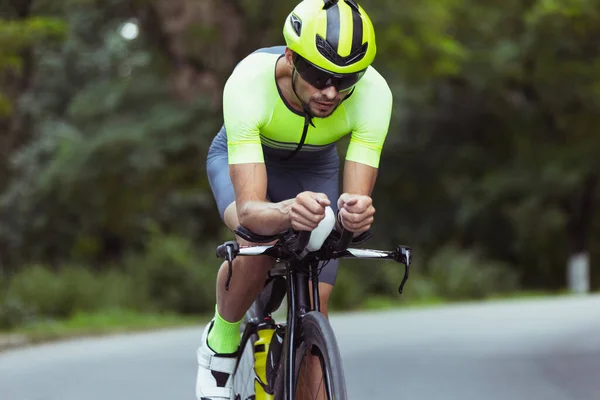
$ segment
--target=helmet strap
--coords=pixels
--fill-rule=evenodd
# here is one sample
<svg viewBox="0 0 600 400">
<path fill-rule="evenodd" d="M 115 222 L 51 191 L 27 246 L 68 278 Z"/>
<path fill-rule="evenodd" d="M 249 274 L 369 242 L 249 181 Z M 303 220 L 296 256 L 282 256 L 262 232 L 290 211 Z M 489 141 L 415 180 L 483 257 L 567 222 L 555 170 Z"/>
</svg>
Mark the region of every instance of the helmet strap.
<svg viewBox="0 0 600 400">
<path fill-rule="evenodd" d="M 309 120 L 310 124 L 314 126 L 312 122 L 312 118 L 315 116 L 311 114 L 311 113 L 309 109 L 308 104 L 303 101 L 299 96 L 296 91 L 295 86 L 296 79 L 295 79 L 298 73 L 297 72 L 296 68 L 294 66 L 292 74 L 292 89 L 294 94 L 297 98 L 299 100 L 304 112 L 309 118 Z"/>
<path fill-rule="evenodd" d="M 302 134 L 301 139 L 296 149 L 291 152 L 286 156 L 281 158 L 284 161 L 288 160 L 295 156 L 298 152 L 303 147 L 308 131 L 309 125 L 315 126 L 312 120 L 313 116 L 310 113 L 307 106 L 300 98 L 296 92 L 295 87 L 295 73 L 296 71 L 294 67 L 292 75 L 292 88 L 294 93 L 298 99 L 301 103 L 304 110 L 305 117 L 304 126 Z"/>
</svg>

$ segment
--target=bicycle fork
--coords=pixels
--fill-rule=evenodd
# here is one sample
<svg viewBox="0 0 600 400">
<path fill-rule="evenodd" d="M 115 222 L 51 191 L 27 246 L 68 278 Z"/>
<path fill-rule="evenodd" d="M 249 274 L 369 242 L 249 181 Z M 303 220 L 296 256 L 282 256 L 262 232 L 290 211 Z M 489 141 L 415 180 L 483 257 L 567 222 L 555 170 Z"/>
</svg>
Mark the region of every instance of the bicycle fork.
<svg viewBox="0 0 600 400">
<path fill-rule="evenodd" d="M 288 301 L 287 324 L 286 334 L 284 340 L 284 359 L 286 362 L 283 370 L 285 378 L 284 383 L 285 399 L 294 399 L 294 382 L 296 351 L 296 343 L 297 325 L 300 319 L 307 313 L 312 310 L 310 304 L 309 283 L 309 278 L 304 272 L 292 265 L 292 267 L 288 268 L 287 277 L 288 290 L 287 297 Z M 314 310 L 320 310 L 318 286 L 318 264 L 311 264 L 311 279 L 313 286 Z"/>
<path fill-rule="evenodd" d="M 304 272 L 294 267 L 287 269 L 287 318 L 283 336 L 283 346 L 279 350 L 279 360 L 271 360 L 272 349 L 273 343 L 272 339 L 282 327 L 278 325 L 268 316 L 257 327 L 257 332 L 259 339 L 255 344 L 254 352 L 255 356 L 255 388 L 256 400 L 274 400 L 274 394 L 267 393 L 272 391 L 275 380 L 270 377 L 267 370 L 267 365 L 275 363 L 272 367 L 276 368 L 282 359 L 286 361 L 281 372 L 284 376 L 284 385 L 285 399 L 294 399 L 294 382 L 297 334 L 298 324 L 303 315 L 311 311 L 320 309 L 318 286 L 318 273 L 317 264 L 311 266 L 311 279 Z M 313 284 L 314 307 L 311 307 L 309 288 L 309 279 Z"/>
</svg>

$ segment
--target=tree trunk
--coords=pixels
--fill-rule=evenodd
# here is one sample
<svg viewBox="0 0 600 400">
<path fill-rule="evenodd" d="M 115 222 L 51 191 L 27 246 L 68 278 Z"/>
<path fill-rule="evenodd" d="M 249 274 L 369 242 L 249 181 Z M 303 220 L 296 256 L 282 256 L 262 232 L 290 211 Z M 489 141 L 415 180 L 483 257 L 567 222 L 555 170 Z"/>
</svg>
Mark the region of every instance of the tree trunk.
<svg viewBox="0 0 600 400">
<path fill-rule="evenodd" d="M 221 104 L 221 93 L 225 77 L 230 73 L 238 59 L 237 48 L 241 38 L 243 19 L 236 7 L 229 1 L 205 0 L 155 0 L 141 12 L 142 28 L 169 59 L 173 68 L 171 79 L 175 95 L 181 100 L 192 100 L 200 96 L 209 96 L 214 108 L 218 109 Z"/>
</svg>

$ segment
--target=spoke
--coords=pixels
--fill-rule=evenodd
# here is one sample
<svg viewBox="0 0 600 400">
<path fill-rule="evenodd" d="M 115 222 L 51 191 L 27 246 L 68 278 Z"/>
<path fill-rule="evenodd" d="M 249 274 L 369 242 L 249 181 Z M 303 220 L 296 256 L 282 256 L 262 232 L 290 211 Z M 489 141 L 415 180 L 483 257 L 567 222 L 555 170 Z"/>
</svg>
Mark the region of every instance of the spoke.
<svg viewBox="0 0 600 400">
<path fill-rule="evenodd" d="M 254 378 L 253 361 L 251 349 L 251 341 L 248 341 L 240 362 L 239 368 L 234 378 L 234 387 L 237 394 L 241 395 L 241 399 L 244 400 L 250 398 L 250 396 L 254 395 Z"/>
<path fill-rule="evenodd" d="M 298 396 L 298 400 L 302 400 L 306 399 L 311 400 L 331 400 L 331 397 L 328 386 L 325 382 L 326 378 L 326 370 L 324 361 L 320 351 L 317 359 L 311 354 L 310 350 L 307 350 L 300 365 L 299 378 L 297 382 L 296 395 Z M 321 377 L 315 391 L 316 376 L 319 372 L 316 368 L 317 366 L 319 368 Z"/>
</svg>

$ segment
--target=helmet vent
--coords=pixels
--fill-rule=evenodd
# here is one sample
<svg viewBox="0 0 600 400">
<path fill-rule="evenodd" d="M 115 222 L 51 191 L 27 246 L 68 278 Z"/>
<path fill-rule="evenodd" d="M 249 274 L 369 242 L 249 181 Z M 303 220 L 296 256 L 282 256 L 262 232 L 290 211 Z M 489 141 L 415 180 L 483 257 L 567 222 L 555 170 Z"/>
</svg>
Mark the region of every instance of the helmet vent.
<svg viewBox="0 0 600 400">
<path fill-rule="evenodd" d="M 357 12 L 360 14 L 360 10 L 357 3 L 353 0 L 345 0 L 346 3 Z"/>
<path fill-rule="evenodd" d="M 317 34 L 316 37 L 316 46 L 318 51 L 327 59 L 333 63 L 339 66 L 343 66 L 350 65 L 361 60 L 366 54 L 368 46 L 368 42 L 363 44 L 355 51 L 349 55 L 345 57 L 340 56 L 332 46 L 324 38 Z"/>
<path fill-rule="evenodd" d="M 323 9 L 326 10 L 334 6 L 338 3 L 338 0 L 324 0 L 324 4 Z"/>
<path fill-rule="evenodd" d="M 301 34 L 302 24 L 301 20 L 296 15 L 292 14 L 290 17 L 290 22 L 292 27 L 296 34 L 300 37 Z"/>
</svg>

